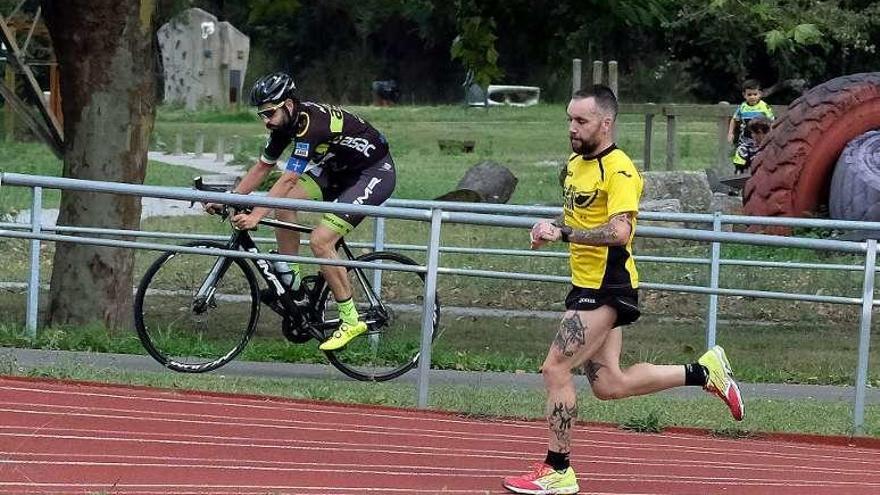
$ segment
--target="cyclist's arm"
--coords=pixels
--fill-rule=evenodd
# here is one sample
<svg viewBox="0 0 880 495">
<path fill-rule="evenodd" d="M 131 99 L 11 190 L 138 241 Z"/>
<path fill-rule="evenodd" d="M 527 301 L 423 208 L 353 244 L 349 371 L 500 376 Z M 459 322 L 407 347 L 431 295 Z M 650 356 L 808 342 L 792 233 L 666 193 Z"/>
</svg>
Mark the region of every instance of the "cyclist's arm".
<svg viewBox="0 0 880 495">
<path fill-rule="evenodd" d="M 269 197 L 278 198 L 283 198 L 288 197 L 288 195 L 299 180 L 300 174 L 295 172 L 284 172 L 267 193 Z M 251 216 L 259 220 L 265 217 L 271 209 L 266 207 L 255 207 L 252 211 Z"/>
<path fill-rule="evenodd" d="M 234 192 L 240 194 L 249 194 L 255 190 L 262 182 L 275 165 L 267 163 L 260 159 L 248 171 L 241 179 Z"/>
</svg>

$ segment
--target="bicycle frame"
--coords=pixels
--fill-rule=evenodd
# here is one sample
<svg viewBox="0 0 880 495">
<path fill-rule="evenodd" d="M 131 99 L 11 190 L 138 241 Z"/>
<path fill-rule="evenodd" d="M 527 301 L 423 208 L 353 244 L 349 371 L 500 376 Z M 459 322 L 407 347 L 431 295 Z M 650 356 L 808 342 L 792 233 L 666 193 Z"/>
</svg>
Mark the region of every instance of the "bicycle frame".
<svg viewBox="0 0 880 495">
<path fill-rule="evenodd" d="M 326 279 L 319 275 L 316 284 L 309 292 L 309 307 L 301 307 L 294 303 L 290 293 L 281 282 L 271 263 L 264 259 L 251 259 L 256 271 L 275 295 L 274 301 L 262 301 L 283 317 L 289 317 L 302 324 L 319 340 L 324 338 L 323 332 L 337 328 L 339 323 L 337 319 L 324 321 L 317 312 L 318 299 L 326 284 Z M 214 264 L 197 292 L 193 302 L 194 309 L 204 311 L 211 302 L 216 287 L 216 283 L 225 273 L 232 262 L 230 258 L 221 256 Z M 384 316 L 388 313 L 383 303 L 376 295 L 372 285 L 364 274 L 362 269 L 355 267 L 353 271 L 371 308 L 378 308 Z M 234 230 L 227 244 L 227 249 L 258 253 L 259 249 L 247 231 Z M 258 223 L 269 227 L 285 229 L 308 234 L 314 229 L 308 226 L 271 219 L 262 219 Z M 335 247 L 341 249 L 348 260 L 354 260 L 355 256 L 341 237 Z M 368 325 L 379 322 L 374 311 L 369 311 L 365 320 Z M 271 303 L 276 301 L 281 304 L 281 311 Z"/>
</svg>

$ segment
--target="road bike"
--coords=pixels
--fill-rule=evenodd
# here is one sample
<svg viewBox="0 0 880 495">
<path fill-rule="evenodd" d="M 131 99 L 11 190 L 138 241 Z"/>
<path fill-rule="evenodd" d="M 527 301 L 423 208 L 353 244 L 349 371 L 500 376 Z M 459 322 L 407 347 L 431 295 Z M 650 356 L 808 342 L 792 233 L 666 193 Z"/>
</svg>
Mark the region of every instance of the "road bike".
<svg viewBox="0 0 880 495">
<path fill-rule="evenodd" d="M 166 251 L 151 264 L 141 279 L 134 301 L 135 326 L 142 345 L 151 356 L 164 366 L 178 372 L 200 373 L 215 370 L 235 359 L 254 337 L 273 332 L 262 329 L 257 333 L 261 305 L 265 305 L 281 317 L 281 333 L 291 344 L 315 346 L 329 337 L 340 323 L 332 293 L 321 272 L 304 277 L 298 297 L 282 283 L 273 263 L 267 260 Z M 384 381 L 398 377 L 417 365 L 420 352 L 425 276 L 422 272 L 392 270 L 396 266 L 419 266 L 413 259 L 395 252 L 379 251 L 355 256 L 343 238 L 336 245 L 342 259 L 381 264 L 375 268 L 347 267 L 353 295 L 361 319 L 367 323 L 369 329 L 340 350 L 323 352 L 331 364 L 350 377 L 365 381 Z M 256 243 L 248 231 L 233 229 L 227 243 L 200 241 L 185 246 L 259 253 Z M 264 218 L 259 224 L 309 234 L 313 229 L 309 226 Z M 431 319 L 431 339 L 436 339 L 440 312 L 439 299 L 435 299 Z M 229 185 L 209 185 L 197 177 L 194 188 L 214 192 L 230 190 Z M 246 207 L 225 204 L 220 216 L 226 221 Z M 308 360 L 320 359 L 320 351 L 313 351 Z"/>
</svg>

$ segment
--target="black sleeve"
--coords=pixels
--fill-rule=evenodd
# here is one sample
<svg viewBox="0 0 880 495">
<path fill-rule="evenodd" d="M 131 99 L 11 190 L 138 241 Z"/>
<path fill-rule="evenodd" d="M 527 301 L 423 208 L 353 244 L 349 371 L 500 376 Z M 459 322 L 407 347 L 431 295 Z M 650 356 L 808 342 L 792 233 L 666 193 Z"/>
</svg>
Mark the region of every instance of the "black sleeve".
<svg viewBox="0 0 880 495">
<path fill-rule="evenodd" d="M 269 134 L 261 156 L 262 161 L 269 164 L 275 164 L 281 156 L 285 148 L 291 143 L 292 139 L 288 134 L 274 130 Z"/>
</svg>

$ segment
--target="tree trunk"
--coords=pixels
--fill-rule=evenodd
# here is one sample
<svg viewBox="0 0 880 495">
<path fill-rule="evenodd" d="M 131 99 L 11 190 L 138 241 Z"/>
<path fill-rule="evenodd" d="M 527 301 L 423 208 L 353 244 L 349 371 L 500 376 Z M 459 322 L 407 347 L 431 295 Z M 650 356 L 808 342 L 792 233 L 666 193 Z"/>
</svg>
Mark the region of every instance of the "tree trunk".
<svg viewBox="0 0 880 495">
<path fill-rule="evenodd" d="M 65 139 L 63 176 L 73 178 L 143 184 L 147 161 L 146 155 L 155 115 L 154 45 L 152 40 L 156 7 L 154 0 L 41 0 L 60 70 Z M 103 323 L 108 329 L 129 327 L 131 323 L 133 251 L 59 242 L 55 253 L 50 293 L 49 322 L 55 324 Z M 140 222 L 140 197 L 63 191 L 57 224 L 122 229 L 138 229 Z"/>
</svg>

